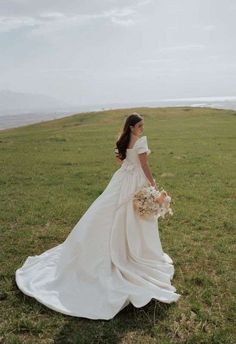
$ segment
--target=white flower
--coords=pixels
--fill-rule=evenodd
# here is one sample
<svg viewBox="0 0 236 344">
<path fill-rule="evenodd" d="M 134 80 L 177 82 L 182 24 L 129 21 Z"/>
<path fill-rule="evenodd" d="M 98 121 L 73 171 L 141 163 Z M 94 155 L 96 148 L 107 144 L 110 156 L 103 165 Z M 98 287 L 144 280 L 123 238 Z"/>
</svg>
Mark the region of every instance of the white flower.
<svg viewBox="0 0 236 344">
<path fill-rule="evenodd" d="M 172 209 L 170 208 L 171 198 L 167 193 L 165 190 L 158 191 L 152 186 L 148 186 L 150 187 L 143 187 L 142 189 L 135 193 L 133 200 L 133 202 L 134 208 L 138 215 L 145 218 L 146 217 L 148 218 L 153 217 L 158 218 L 160 215 L 163 219 L 165 216 L 165 214 L 170 213 L 168 214 L 173 215 Z M 157 198 L 163 193 L 165 196 L 164 200 L 161 205 L 157 202 Z"/>
</svg>

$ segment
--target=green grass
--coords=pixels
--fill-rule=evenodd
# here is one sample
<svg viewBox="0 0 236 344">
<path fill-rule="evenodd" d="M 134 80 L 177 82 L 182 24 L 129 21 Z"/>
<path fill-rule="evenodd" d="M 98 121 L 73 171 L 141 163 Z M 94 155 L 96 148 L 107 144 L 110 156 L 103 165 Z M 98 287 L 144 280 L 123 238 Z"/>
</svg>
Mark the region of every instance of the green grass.
<svg viewBox="0 0 236 344">
<path fill-rule="evenodd" d="M 1 248 L 0 280 L 1 284 L 0 303 L 1 308 L 0 343 L 14 344 L 23 343 L 84 343 L 114 343 L 170 344 L 175 343 L 198 344 L 234 344 L 236 340 L 234 317 L 236 312 L 235 299 L 235 195 L 236 147 L 235 143 L 236 123 L 236 111 L 183 107 L 179 108 L 145 108 L 87 113 L 4 131 L 0 131 L 0 176 L 1 210 L 0 222 Z M 148 136 L 149 147 L 152 151 L 148 161 L 159 186 L 165 188 L 172 197 L 173 216 L 159 221 L 159 229 L 163 249 L 172 257 L 175 267 L 173 284 L 182 296 L 177 303 L 166 304 L 153 300 L 143 308 L 136 308 L 130 304 L 110 321 L 70 317 L 53 311 L 20 292 L 16 286 L 14 277 L 15 271 L 29 255 L 36 255 L 64 241 L 71 230 L 90 205 L 102 192 L 118 167 L 115 161 L 113 147 L 125 116 L 135 110 L 144 115 L 145 125 L 144 135 Z"/>
</svg>

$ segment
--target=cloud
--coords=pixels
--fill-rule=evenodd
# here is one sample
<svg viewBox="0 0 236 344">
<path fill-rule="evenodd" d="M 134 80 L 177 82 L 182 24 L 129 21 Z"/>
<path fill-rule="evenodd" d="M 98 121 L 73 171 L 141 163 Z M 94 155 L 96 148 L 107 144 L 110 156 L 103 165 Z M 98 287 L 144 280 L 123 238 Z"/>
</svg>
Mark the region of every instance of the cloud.
<svg viewBox="0 0 236 344">
<path fill-rule="evenodd" d="M 208 31 L 213 31 L 217 28 L 216 27 L 215 25 L 207 25 L 203 27 L 203 30 Z"/>
<path fill-rule="evenodd" d="M 117 24 L 123 26 L 130 26 L 135 24 L 136 23 L 135 20 L 131 19 L 121 19 L 114 17 L 111 18 L 112 23 Z"/>
<path fill-rule="evenodd" d="M 62 13 L 58 12 L 49 12 L 47 13 L 48 12 L 40 14 L 40 17 L 44 18 L 53 19 L 63 18 L 66 16 Z"/>
<path fill-rule="evenodd" d="M 180 51 L 188 51 L 199 50 L 203 50 L 205 47 L 205 45 L 201 44 L 189 44 L 185 45 L 181 45 L 175 46 L 164 47 L 158 50 L 161 52 L 165 52 Z"/>
<path fill-rule="evenodd" d="M 31 28 L 32 34 L 37 35 L 46 34 L 51 32 L 55 32 L 67 29 L 73 27 L 93 23 L 98 20 L 102 21 L 106 20 L 112 24 L 124 26 L 130 26 L 136 24 L 141 20 L 141 16 L 139 16 L 139 12 L 142 7 L 152 2 L 152 0 L 143 0 L 132 3 L 132 0 L 130 5 L 123 4 L 120 8 L 119 6 L 108 9 L 108 5 L 95 12 L 88 11 L 85 13 L 78 8 L 73 11 L 69 12 L 63 8 L 60 10 L 55 11 L 50 9 L 46 4 L 40 8 L 35 7 L 35 13 L 31 9 L 31 14 L 27 15 L 16 14 L 17 10 L 19 6 L 16 1 L 11 1 L 13 15 L 8 15 L 0 17 L 0 32 L 8 32 L 22 28 Z M 27 14 L 26 0 L 25 5 L 25 11 Z"/>
<path fill-rule="evenodd" d="M 14 30 L 25 27 L 33 27 L 39 25 L 40 25 L 40 20 L 37 19 L 32 17 L 0 17 L 0 32 L 5 33 L 3 32 L 8 32 Z"/>
<path fill-rule="evenodd" d="M 150 59 L 144 59 L 140 61 L 138 61 L 142 64 L 152 64 L 161 63 L 165 62 L 164 63 L 168 62 L 168 63 L 176 60 L 172 58 L 152 58 Z"/>
<path fill-rule="evenodd" d="M 200 31 L 215 31 L 217 29 L 216 25 L 212 24 L 201 24 L 203 25 L 198 24 L 194 24 L 193 26 L 192 24 L 192 28 L 197 30 Z"/>
<path fill-rule="evenodd" d="M 97 19 L 104 18 L 108 16 L 106 14 L 74 15 L 65 15 L 62 13 L 44 13 L 36 17 L 0 17 L 0 32 L 7 32 L 18 29 L 27 27 L 32 28 L 31 32 L 34 34 L 43 34 L 63 30 L 77 25 L 81 25 Z"/>
<path fill-rule="evenodd" d="M 123 26 L 127 26 L 134 25 L 136 21 L 136 12 L 134 8 L 132 7 L 125 7 L 121 9 L 117 8 L 107 11 L 104 12 L 104 16 L 109 19 L 112 23 L 117 24 Z"/>
</svg>

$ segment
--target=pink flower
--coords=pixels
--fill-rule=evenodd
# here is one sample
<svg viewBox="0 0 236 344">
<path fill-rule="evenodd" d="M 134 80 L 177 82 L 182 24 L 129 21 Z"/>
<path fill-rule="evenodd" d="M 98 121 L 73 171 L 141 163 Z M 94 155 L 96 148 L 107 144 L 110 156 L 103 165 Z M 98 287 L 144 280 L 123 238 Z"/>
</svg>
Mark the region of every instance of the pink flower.
<svg viewBox="0 0 236 344">
<path fill-rule="evenodd" d="M 134 196 L 133 201 L 134 208 L 138 215 L 142 217 L 153 217 L 157 218 L 160 216 L 165 219 L 165 214 L 168 214 L 173 215 L 173 212 L 171 208 L 170 209 L 171 198 L 167 193 L 165 190 L 159 191 L 154 188 L 155 187 L 150 186 L 148 187 L 144 187 L 140 190 L 136 192 Z"/>
</svg>

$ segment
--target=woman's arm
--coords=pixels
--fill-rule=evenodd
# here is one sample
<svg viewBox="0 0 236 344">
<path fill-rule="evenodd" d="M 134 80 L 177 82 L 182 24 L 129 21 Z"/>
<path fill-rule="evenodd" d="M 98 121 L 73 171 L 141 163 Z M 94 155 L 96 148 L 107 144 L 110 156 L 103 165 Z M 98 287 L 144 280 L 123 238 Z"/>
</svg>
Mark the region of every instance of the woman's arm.
<svg viewBox="0 0 236 344">
<path fill-rule="evenodd" d="M 139 157 L 142 169 L 143 169 L 145 175 L 149 181 L 152 187 L 153 185 L 156 189 L 156 184 L 155 180 L 152 175 L 152 173 L 149 166 L 148 161 L 147 154 L 146 152 L 144 153 L 139 154 Z"/>
</svg>

